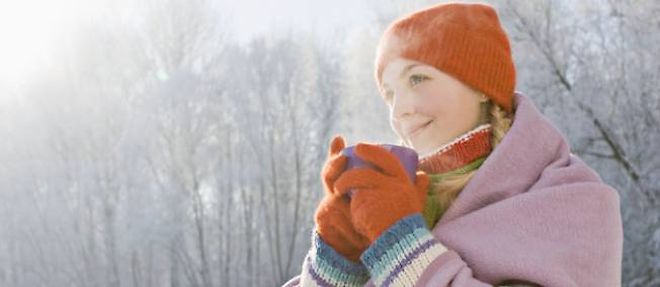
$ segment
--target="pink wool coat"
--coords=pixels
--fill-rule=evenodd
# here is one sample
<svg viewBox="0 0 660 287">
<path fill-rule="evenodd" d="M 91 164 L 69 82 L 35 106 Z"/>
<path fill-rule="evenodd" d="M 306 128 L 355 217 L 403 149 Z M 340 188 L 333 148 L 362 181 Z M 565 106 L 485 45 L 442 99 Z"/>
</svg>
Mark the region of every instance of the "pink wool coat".
<svg viewBox="0 0 660 287">
<path fill-rule="evenodd" d="M 616 190 L 602 181 L 600 176 L 571 151 L 566 139 L 555 126 L 539 112 L 530 98 L 516 91 L 514 100 L 515 116 L 512 126 L 500 144 L 496 147 L 432 230 L 432 234 L 448 249 L 427 266 L 416 286 L 486 286 L 510 284 L 514 282 L 528 282 L 543 286 L 621 286 L 623 235 L 619 196 Z M 283 286 L 298 286 L 299 275 Z M 373 286 L 371 279 L 366 286 Z"/>
</svg>

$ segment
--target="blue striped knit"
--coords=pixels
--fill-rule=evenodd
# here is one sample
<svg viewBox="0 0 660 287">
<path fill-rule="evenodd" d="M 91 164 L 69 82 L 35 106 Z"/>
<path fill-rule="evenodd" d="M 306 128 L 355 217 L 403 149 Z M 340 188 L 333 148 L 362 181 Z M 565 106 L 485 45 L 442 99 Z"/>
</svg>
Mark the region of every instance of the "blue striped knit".
<svg viewBox="0 0 660 287">
<path fill-rule="evenodd" d="M 322 239 L 315 229 L 312 238 L 312 246 L 305 259 L 303 268 L 303 272 L 307 272 L 306 276 L 302 276 L 301 280 L 308 282 L 302 282 L 301 286 L 363 286 L 369 279 L 369 275 L 368 271 L 363 265 L 358 262 L 352 262 L 338 253 Z"/>
<path fill-rule="evenodd" d="M 430 232 L 421 214 L 417 213 L 400 220 L 381 234 L 361 256 L 361 260 L 368 270 L 376 286 L 414 286 L 428 265 L 447 250 Z"/>
</svg>

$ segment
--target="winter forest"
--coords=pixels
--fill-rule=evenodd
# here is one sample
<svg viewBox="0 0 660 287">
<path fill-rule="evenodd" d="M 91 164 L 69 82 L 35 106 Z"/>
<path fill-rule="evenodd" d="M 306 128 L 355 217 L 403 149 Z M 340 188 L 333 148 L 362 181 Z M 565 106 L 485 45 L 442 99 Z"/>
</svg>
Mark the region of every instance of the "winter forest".
<svg viewBox="0 0 660 287">
<path fill-rule="evenodd" d="M 438 1 L 353 1 L 350 9 L 361 13 L 346 13 L 331 29 L 318 30 L 300 25 L 263 31 L 242 42 L 239 20 L 251 16 L 234 12 L 231 1 L 192 0 L 86 1 L 7 1 L 0 3 L 0 144 L 0 286 L 279 286 L 300 272 L 303 258 L 310 245 L 314 210 L 323 194 L 319 175 L 332 134 L 343 134 L 350 145 L 360 141 L 398 142 L 389 125 L 387 108 L 378 95 L 373 76 L 373 61 L 378 38 L 388 23 L 404 13 L 430 5 Z M 574 152 L 598 172 L 605 182 L 619 190 L 625 233 L 622 286 L 660 286 L 660 48 L 660 0 L 620 0 L 552 1 L 492 0 L 512 42 L 517 71 L 517 88 L 535 101 L 542 112 L 566 135 Z M 333 3 L 306 4 L 318 14 Z M 284 10 L 301 2 L 278 1 Z M 254 5 L 255 12 L 269 7 Z"/>
</svg>

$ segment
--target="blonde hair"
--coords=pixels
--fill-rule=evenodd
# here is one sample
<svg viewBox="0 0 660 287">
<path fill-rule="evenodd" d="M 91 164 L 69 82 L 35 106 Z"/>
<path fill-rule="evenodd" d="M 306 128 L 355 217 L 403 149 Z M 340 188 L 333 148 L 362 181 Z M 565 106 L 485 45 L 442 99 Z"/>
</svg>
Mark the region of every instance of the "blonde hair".
<svg viewBox="0 0 660 287">
<path fill-rule="evenodd" d="M 445 211 L 454 201 L 458 195 L 478 170 L 476 169 L 465 173 L 449 174 L 438 181 L 432 180 L 431 185 L 430 198 L 434 198 L 437 202 L 442 211 Z M 513 114 L 508 113 L 498 105 L 494 104 L 490 100 L 485 103 L 486 117 L 486 121 L 491 123 L 492 129 L 491 145 L 493 150 L 499 144 L 510 128 L 513 121 Z"/>
</svg>

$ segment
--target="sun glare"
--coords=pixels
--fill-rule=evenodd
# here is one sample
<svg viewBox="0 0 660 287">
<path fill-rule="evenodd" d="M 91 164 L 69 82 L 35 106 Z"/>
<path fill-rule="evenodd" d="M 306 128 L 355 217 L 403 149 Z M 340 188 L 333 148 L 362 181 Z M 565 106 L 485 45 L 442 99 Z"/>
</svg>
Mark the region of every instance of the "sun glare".
<svg viewBox="0 0 660 287">
<path fill-rule="evenodd" d="M 59 1 L 37 0 L 9 0 L 0 2 L 0 76 L 4 82 L 15 83 L 22 80 L 31 72 L 39 68 L 40 64 L 48 61 L 52 55 L 52 48 L 67 29 L 73 21 L 80 9 L 79 5 L 84 2 L 77 0 L 63 0 Z"/>
</svg>

